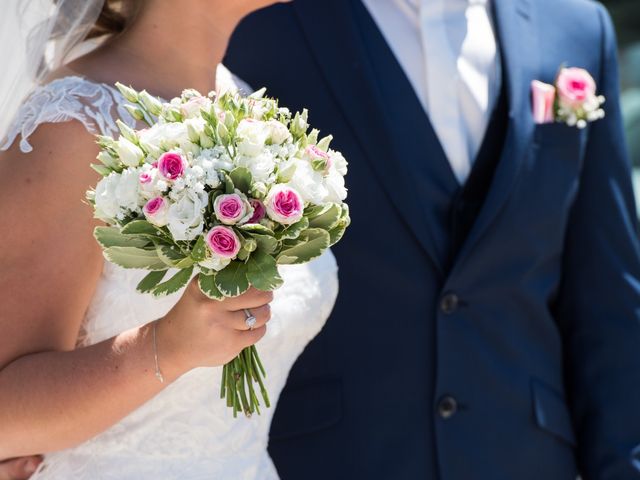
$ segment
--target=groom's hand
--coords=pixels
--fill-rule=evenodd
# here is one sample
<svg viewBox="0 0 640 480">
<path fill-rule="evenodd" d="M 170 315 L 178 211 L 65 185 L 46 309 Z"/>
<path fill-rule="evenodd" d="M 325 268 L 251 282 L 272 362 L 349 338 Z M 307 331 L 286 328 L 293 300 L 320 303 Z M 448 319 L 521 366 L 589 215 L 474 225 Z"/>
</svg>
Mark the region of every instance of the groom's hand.
<svg viewBox="0 0 640 480">
<path fill-rule="evenodd" d="M 38 456 L 33 456 L 29 457 L 24 457 L 6 460 L 0 462 L 0 480 L 27 480 L 35 471 L 42 460 L 42 458 Z"/>
</svg>

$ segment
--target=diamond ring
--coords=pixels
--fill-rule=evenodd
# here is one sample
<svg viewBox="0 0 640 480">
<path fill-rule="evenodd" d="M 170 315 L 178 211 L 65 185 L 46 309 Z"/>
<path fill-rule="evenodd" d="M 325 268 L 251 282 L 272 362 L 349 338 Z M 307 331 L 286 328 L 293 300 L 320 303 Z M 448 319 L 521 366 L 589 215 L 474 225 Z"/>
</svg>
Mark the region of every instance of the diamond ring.
<svg viewBox="0 0 640 480">
<path fill-rule="evenodd" d="M 249 331 L 253 330 L 257 322 L 257 318 L 247 309 L 244 309 L 245 317 L 246 315 L 245 323 L 248 328 Z"/>
</svg>

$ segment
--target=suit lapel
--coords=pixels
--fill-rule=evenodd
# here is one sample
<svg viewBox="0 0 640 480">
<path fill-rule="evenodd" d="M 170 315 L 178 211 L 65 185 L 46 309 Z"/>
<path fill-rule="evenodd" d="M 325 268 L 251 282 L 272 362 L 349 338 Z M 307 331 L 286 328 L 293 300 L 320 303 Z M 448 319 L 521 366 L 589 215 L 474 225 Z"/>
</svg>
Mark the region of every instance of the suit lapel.
<svg viewBox="0 0 640 480">
<path fill-rule="evenodd" d="M 502 68 L 506 69 L 507 89 L 509 101 L 509 121 L 505 145 L 494 175 L 492 183 L 482 208 L 454 263 L 453 269 L 458 268 L 464 259 L 472 250 L 491 224 L 505 204 L 516 182 L 517 177 L 524 162 L 532 140 L 534 125 L 530 104 L 530 83 L 538 66 L 537 43 L 535 36 L 532 0 L 493 0 L 497 34 L 500 41 Z"/>
<path fill-rule="evenodd" d="M 385 116 L 385 105 L 376 84 L 373 72 L 367 61 L 367 53 L 358 32 L 353 13 L 351 2 L 346 0 L 295 1 L 293 5 L 305 36 L 329 86 L 354 133 L 367 159 L 390 200 L 433 262 L 434 266 L 443 274 L 445 257 L 438 247 L 442 243 L 428 220 L 419 192 L 406 167 L 394 153 L 393 144 L 389 139 L 392 131 Z M 333 29 L 317 28 L 317 25 L 333 25 Z M 435 144 L 431 150 L 442 151 L 441 145 Z"/>
</svg>

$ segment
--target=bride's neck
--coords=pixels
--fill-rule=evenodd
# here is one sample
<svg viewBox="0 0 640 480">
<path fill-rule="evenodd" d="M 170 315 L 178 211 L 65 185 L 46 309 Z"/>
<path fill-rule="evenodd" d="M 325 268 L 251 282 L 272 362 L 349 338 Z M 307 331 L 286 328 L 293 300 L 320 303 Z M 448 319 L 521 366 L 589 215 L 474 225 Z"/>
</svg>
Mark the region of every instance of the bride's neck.
<svg viewBox="0 0 640 480">
<path fill-rule="evenodd" d="M 179 2 L 167 1 L 148 1 L 133 24 L 125 32 L 79 62 L 81 69 L 97 69 L 97 73 L 85 72 L 92 78 L 98 76 L 97 80 L 113 83 L 117 81 L 131 85 L 138 89 L 146 89 L 156 95 L 168 98 L 178 95 L 184 88 L 194 88 L 205 93 L 215 88 L 215 68 L 222 60 L 231 34 L 246 12 L 227 0 L 184 0 Z"/>
</svg>

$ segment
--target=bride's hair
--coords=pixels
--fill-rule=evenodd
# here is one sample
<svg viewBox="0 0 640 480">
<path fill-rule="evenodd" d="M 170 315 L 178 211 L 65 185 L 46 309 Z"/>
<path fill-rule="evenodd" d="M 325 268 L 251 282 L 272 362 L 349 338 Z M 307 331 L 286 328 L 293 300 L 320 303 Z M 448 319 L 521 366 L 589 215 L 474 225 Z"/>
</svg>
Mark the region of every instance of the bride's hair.
<svg viewBox="0 0 640 480">
<path fill-rule="evenodd" d="M 104 0 L 99 15 L 84 39 L 91 39 L 105 36 L 118 34 L 124 31 L 129 25 L 142 7 L 144 0 Z M 72 25 L 77 16 L 75 2 L 62 2 L 59 0 L 53 0 L 55 4 L 60 4 L 60 14 L 55 28 L 53 34 L 54 39 L 58 34 L 64 36 L 67 32 L 69 26 Z"/>
<path fill-rule="evenodd" d="M 93 27 L 88 34 L 86 38 L 88 39 L 121 33 L 127 27 L 138 12 L 145 0 L 105 0 L 100 14 Z"/>
</svg>

